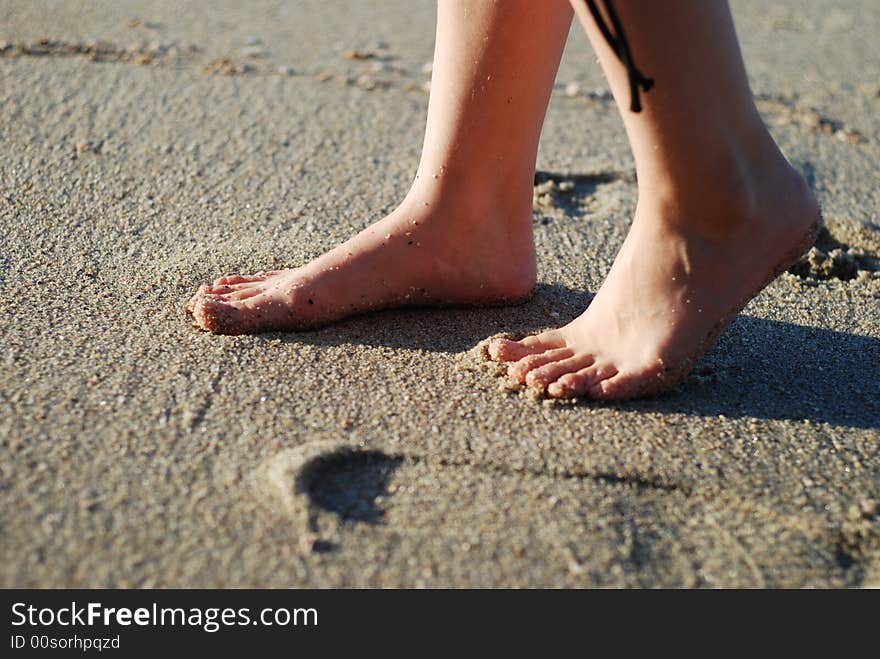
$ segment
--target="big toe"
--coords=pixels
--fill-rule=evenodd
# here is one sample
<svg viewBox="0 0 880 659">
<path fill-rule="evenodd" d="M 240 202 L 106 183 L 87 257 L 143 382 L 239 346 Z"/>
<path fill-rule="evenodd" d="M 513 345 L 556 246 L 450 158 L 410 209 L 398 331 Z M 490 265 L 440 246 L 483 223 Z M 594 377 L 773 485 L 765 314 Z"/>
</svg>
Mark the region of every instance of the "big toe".
<svg viewBox="0 0 880 659">
<path fill-rule="evenodd" d="M 529 354 L 518 342 L 502 338 L 493 340 L 489 343 L 488 350 L 490 358 L 494 361 L 515 361 Z"/>
<path fill-rule="evenodd" d="M 228 334 L 232 335 L 246 333 L 250 324 L 248 316 L 244 309 L 239 306 L 217 298 L 203 295 L 196 297 L 191 310 L 194 323 L 203 330 L 217 334 Z"/>
<path fill-rule="evenodd" d="M 206 295 L 208 287 L 207 285 L 201 285 L 189 299 L 185 305 L 185 309 L 188 313 L 192 314 L 197 305 L 198 301 Z"/>
</svg>

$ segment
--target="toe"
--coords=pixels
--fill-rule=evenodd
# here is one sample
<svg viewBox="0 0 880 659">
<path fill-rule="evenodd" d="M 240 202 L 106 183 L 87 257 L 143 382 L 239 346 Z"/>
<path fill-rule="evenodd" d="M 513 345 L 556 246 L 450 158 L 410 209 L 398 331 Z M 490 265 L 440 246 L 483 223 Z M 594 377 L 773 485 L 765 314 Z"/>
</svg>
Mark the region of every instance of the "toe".
<svg viewBox="0 0 880 659">
<path fill-rule="evenodd" d="M 598 369 L 594 375 L 594 379 L 585 392 L 588 397 L 599 400 L 605 400 L 609 399 L 608 392 L 614 388 L 613 382 L 618 374 L 618 370 L 613 366 L 608 366 Z"/>
<path fill-rule="evenodd" d="M 240 308 L 213 297 L 202 296 L 196 300 L 192 312 L 194 323 L 202 329 L 217 334 L 240 334 L 247 331 L 244 317 Z"/>
<path fill-rule="evenodd" d="M 539 353 L 549 350 L 564 347 L 565 341 L 556 330 L 529 336 L 517 342 L 502 338 L 493 340 L 489 346 L 489 356 L 494 361 L 517 361 L 528 355 Z"/>
<path fill-rule="evenodd" d="M 580 391 L 585 389 L 584 383 L 586 379 L 586 374 L 580 371 L 572 373 L 566 373 L 553 382 L 548 385 L 546 391 L 549 396 L 555 398 L 569 398 L 577 396 Z"/>
<path fill-rule="evenodd" d="M 207 293 L 215 295 L 227 295 L 236 292 L 261 287 L 263 281 L 256 281 L 252 282 L 245 282 L 237 284 L 216 284 L 208 286 L 204 289 Z"/>
<path fill-rule="evenodd" d="M 686 371 L 680 370 L 675 372 L 667 368 L 662 360 L 658 360 L 648 368 L 635 372 L 621 372 L 595 383 L 590 393 L 591 397 L 603 400 L 623 400 L 631 398 L 655 395 L 667 390 L 673 386 L 682 378 Z"/>
<path fill-rule="evenodd" d="M 569 398 L 587 394 L 595 385 L 601 381 L 614 376 L 618 371 L 611 365 L 594 364 L 576 372 L 565 374 L 547 387 L 548 394 L 552 397 L 561 398 Z"/>
<path fill-rule="evenodd" d="M 551 362 L 545 364 L 528 372 L 526 376 L 526 383 L 532 386 L 544 388 L 564 375 L 570 373 L 575 373 L 592 365 L 595 359 L 594 356 L 588 353 L 583 353 L 577 355 Z"/>
<path fill-rule="evenodd" d="M 269 273 L 257 273 L 253 275 L 242 275 L 240 274 L 224 276 L 215 280 L 213 284 L 215 286 L 234 285 L 245 284 L 264 281 Z"/>
<path fill-rule="evenodd" d="M 193 314 L 199 300 L 203 298 L 207 293 L 208 285 L 201 285 L 191 297 L 190 297 L 185 306 L 185 309 L 188 313 Z"/>
<path fill-rule="evenodd" d="M 244 275 L 228 275 L 217 278 L 213 283 L 212 286 L 220 286 L 244 283 L 252 280 L 252 278 Z"/>
<path fill-rule="evenodd" d="M 592 385 L 587 392 L 590 398 L 601 400 L 611 400 L 627 398 L 631 395 L 628 392 L 629 388 L 626 383 L 627 378 L 619 377 L 611 377 L 599 381 Z"/>
<path fill-rule="evenodd" d="M 527 355 L 519 360 L 511 364 L 508 369 L 508 376 L 513 380 L 520 383 L 526 383 L 528 374 L 534 369 L 538 368 L 555 361 L 564 360 L 572 356 L 572 351 L 568 348 L 558 348 L 535 354 Z"/>
<path fill-rule="evenodd" d="M 513 361 L 519 359 L 528 353 L 518 342 L 502 338 L 491 340 L 489 347 L 489 356 L 494 361 Z"/>
<path fill-rule="evenodd" d="M 264 292 L 262 287 L 253 286 L 237 290 L 236 290 L 223 297 L 227 301 L 242 301 L 258 295 Z"/>
</svg>

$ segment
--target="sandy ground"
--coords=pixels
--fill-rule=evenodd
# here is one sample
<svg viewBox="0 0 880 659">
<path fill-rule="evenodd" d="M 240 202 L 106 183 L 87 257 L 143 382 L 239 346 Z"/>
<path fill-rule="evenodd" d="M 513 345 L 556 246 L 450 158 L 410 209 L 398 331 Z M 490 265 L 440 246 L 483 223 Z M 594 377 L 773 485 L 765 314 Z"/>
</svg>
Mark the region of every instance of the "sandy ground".
<svg viewBox="0 0 880 659">
<path fill-rule="evenodd" d="M 470 352 L 486 335 L 558 324 L 578 314 L 598 285 L 624 235 L 635 203 L 632 163 L 618 119 L 584 36 L 573 31 L 544 130 L 535 216 L 541 283 L 532 302 L 508 309 L 383 312 L 310 333 L 233 338 L 207 335 L 191 328 L 181 309 L 193 287 L 220 274 L 302 263 L 391 209 L 410 181 L 419 154 L 427 97 L 423 90 L 433 46 L 433 3 L 419 1 L 126 1 L 76 2 L 0 0 L 0 334 L 0 586 L 880 586 L 880 184 L 880 50 L 880 5 L 874 0 L 778 2 L 735 0 L 734 11 L 760 108 L 778 141 L 816 189 L 831 229 L 817 252 L 755 299 L 681 387 L 660 399 L 616 405 L 548 405 L 504 392 Z"/>
</svg>

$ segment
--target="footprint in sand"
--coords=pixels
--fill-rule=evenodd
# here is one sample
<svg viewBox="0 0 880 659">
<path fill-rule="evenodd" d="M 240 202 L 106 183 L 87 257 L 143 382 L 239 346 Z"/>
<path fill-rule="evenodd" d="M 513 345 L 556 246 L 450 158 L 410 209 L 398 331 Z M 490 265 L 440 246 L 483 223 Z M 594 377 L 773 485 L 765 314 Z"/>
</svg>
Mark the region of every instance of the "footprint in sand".
<svg viewBox="0 0 880 659">
<path fill-rule="evenodd" d="M 318 516 L 321 510 L 335 513 L 341 522 L 365 522 L 371 524 L 381 523 L 385 513 L 377 503 L 386 493 L 389 477 L 404 461 L 405 457 L 388 455 L 377 451 L 359 450 L 339 441 L 316 441 L 286 450 L 271 457 L 256 471 L 256 481 L 272 495 L 294 519 L 304 534 L 303 545 L 305 549 L 318 552 L 331 550 L 336 542 L 319 536 Z"/>
<path fill-rule="evenodd" d="M 521 575 L 551 573 L 560 585 L 639 585 L 643 579 L 672 586 L 739 584 L 762 586 L 786 583 L 784 575 L 794 564 L 807 581 L 831 574 L 834 585 L 871 585 L 877 581 L 880 508 L 875 500 L 856 503 L 839 529 L 816 514 L 789 515 L 765 500 L 744 498 L 738 492 L 698 490 L 641 475 L 585 470 L 561 473 L 494 463 L 452 463 L 427 456 L 393 454 L 355 447 L 342 441 L 316 441 L 270 456 L 255 472 L 259 493 L 294 524 L 292 530 L 316 575 L 337 579 L 338 562 L 362 559 L 363 570 L 351 576 L 351 585 L 453 584 L 466 572 L 474 584 L 500 584 L 499 564 Z"/>
</svg>

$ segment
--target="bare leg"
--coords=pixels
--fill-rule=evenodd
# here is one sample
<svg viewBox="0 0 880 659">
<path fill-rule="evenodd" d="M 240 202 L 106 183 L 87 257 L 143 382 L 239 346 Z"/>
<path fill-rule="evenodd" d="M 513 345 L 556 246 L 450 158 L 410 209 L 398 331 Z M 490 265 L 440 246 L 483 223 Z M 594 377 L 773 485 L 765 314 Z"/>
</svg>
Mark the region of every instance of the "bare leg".
<svg viewBox="0 0 880 659">
<path fill-rule="evenodd" d="M 627 71 L 608 47 L 581 0 L 571 0 L 603 66 L 622 115 L 636 162 L 640 198 L 630 232 L 604 283 L 587 310 L 567 326 L 518 341 L 497 340 L 489 346 L 492 359 L 512 362 L 509 376 L 557 397 L 586 396 L 608 400 L 657 393 L 680 380 L 736 313 L 777 274 L 810 246 L 818 220 L 818 206 L 801 178 L 785 160 L 763 124 L 754 105 L 726 0 L 643 2 L 622 0 L 615 3 L 637 65 L 655 81 L 655 88 L 641 96 L 644 111 L 631 113 Z"/>
<path fill-rule="evenodd" d="M 422 158 L 412 188 L 396 210 L 345 243 L 303 267 L 261 275 L 220 277 L 213 285 L 200 288 L 187 305 L 198 325 L 213 332 L 238 334 L 277 329 L 295 329 L 324 324 L 358 312 L 390 306 L 437 304 L 478 304 L 512 302 L 529 297 L 535 281 L 535 257 L 531 226 L 532 187 L 538 140 L 551 89 L 572 18 L 572 9 L 565 0 L 488 2 L 476 0 L 440 0 L 432 86 Z"/>
</svg>

